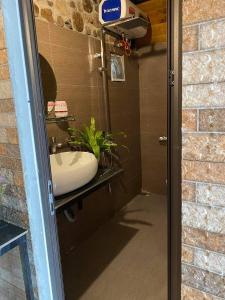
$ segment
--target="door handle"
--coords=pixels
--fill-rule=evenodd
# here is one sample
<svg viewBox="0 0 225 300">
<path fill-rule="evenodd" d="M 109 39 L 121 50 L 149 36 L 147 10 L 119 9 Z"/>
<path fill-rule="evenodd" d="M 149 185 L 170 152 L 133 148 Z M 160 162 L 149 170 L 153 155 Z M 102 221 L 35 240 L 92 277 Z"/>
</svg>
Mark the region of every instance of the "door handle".
<svg viewBox="0 0 225 300">
<path fill-rule="evenodd" d="M 167 139 L 168 141 L 167 136 L 160 136 L 159 139 L 159 143 L 162 145 L 166 145 L 167 143 Z"/>
</svg>

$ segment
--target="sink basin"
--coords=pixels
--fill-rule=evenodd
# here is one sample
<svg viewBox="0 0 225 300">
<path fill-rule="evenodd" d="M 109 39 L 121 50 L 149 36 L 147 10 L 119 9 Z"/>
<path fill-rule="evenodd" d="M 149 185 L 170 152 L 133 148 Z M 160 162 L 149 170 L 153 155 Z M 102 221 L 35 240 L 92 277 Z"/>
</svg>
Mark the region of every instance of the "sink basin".
<svg viewBox="0 0 225 300">
<path fill-rule="evenodd" d="M 53 192 L 55 196 L 58 196 L 72 191 L 81 187 L 86 184 L 93 179 L 97 172 L 98 167 L 98 163 L 96 158 L 93 153 L 85 152 L 80 152 L 64 152 L 50 155 L 50 161 L 52 174 L 53 184 Z"/>
</svg>

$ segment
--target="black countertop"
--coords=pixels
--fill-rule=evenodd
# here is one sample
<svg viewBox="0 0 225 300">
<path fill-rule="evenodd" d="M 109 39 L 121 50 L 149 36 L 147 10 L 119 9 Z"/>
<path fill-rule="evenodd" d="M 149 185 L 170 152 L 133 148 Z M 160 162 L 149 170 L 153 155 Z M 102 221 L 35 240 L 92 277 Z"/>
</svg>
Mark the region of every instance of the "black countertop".
<svg viewBox="0 0 225 300">
<path fill-rule="evenodd" d="M 107 183 L 112 179 L 123 172 L 123 169 L 116 167 L 112 168 L 104 169 L 99 169 L 96 176 L 92 179 L 93 180 L 84 186 L 69 193 L 56 197 L 55 198 L 55 208 L 56 210 L 63 207 L 67 206 L 71 203 L 69 202 L 75 201 L 79 202 L 82 197 L 95 190 L 102 185 Z"/>
</svg>

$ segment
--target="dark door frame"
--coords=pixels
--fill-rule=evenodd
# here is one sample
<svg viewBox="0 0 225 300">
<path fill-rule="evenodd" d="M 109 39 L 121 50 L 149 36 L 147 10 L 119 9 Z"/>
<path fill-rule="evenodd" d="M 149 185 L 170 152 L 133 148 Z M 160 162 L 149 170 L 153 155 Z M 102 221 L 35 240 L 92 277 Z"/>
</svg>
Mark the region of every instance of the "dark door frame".
<svg viewBox="0 0 225 300">
<path fill-rule="evenodd" d="M 42 210 L 41 213 L 45 223 L 45 235 L 49 239 L 44 246 L 48 257 L 48 271 L 51 279 L 48 284 L 49 289 L 53 292 L 51 299 L 64 300 L 64 295 L 60 262 L 60 257 L 57 236 L 56 221 L 52 207 L 49 203 L 49 199 L 51 192 L 49 189 L 49 182 L 51 182 L 47 142 L 47 137 L 45 125 L 45 115 L 42 107 L 43 97 L 38 56 L 34 17 L 33 16 L 32 0 L 3 0 L 5 3 L 5 9 L 17 10 L 14 14 L 9 13 L 9 19 L 6 23 L 10 24 L 11 21 L 10 16 L 19 15 L 18 19 L 19 21 L 13 25 L 21 27 L 23 40 L 23 45 L 25 60 L 26 79 L 29 90 L 29 100 L 31 120 L 30 125 L 33 129 L 33 136 L 36 149 L 36 156 L 39 173 L 39 186 L 42 196 L 40 205 Z M 182 78 L 182 0 L 167 0 L 168 6 L 168 70 L 174 73 L 168 72 L 168 300 L 181 300 L 181 120 Z M 20 78 L 15 78 L 15 81 L 20 82 Z M 7 4 L 13 2 L 14 6 Z M 20 134 L 24 135 L 24 131 Z"/>
<path fill-rule="evenodd" d="M 168 10 L 168 93 L 168 172 L 168 300 L 181 300 L 181 227 L 182 229 L 181 220 L 181 160 L 182 158 L 181 153 L 182 145 L 181 141 L 182 137 L 181 132 L 182 92 L 182 0 L 167 0 Z"/>
</svg>

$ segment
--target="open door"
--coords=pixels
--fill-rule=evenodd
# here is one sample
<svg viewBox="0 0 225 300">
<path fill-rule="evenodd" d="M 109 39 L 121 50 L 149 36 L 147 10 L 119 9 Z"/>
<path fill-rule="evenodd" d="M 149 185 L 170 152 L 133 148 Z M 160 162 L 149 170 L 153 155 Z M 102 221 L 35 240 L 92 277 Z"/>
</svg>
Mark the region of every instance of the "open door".
<svg viewBox="0 0 225 300">
<path fill-rule="evenodd" d="M 48 144 L 45 125 L 45 116 L 42 103 L 43 99 L 42 86 L 40 78 L 40 74 L 39 61 L 36 42 L 36 36 L 33 15 L 33 0 L 3 0 L 2 5 L 4 18 L 12 84 L 13 84 L 14 99 L 17 118 L 17 125 L 20 143 L 20 151 L 23 164 L 23 171 L 25 179 L 25 184 L 31 236 L 32 238 L 33 253 L 36 269 L 36 278 L 37 276 L 39 298 L 45 300 L 63 300 L 64 296 L 58 240 L 54 205 L 51 184 L 51 176 L 49 164 Z"/>
</svg>

